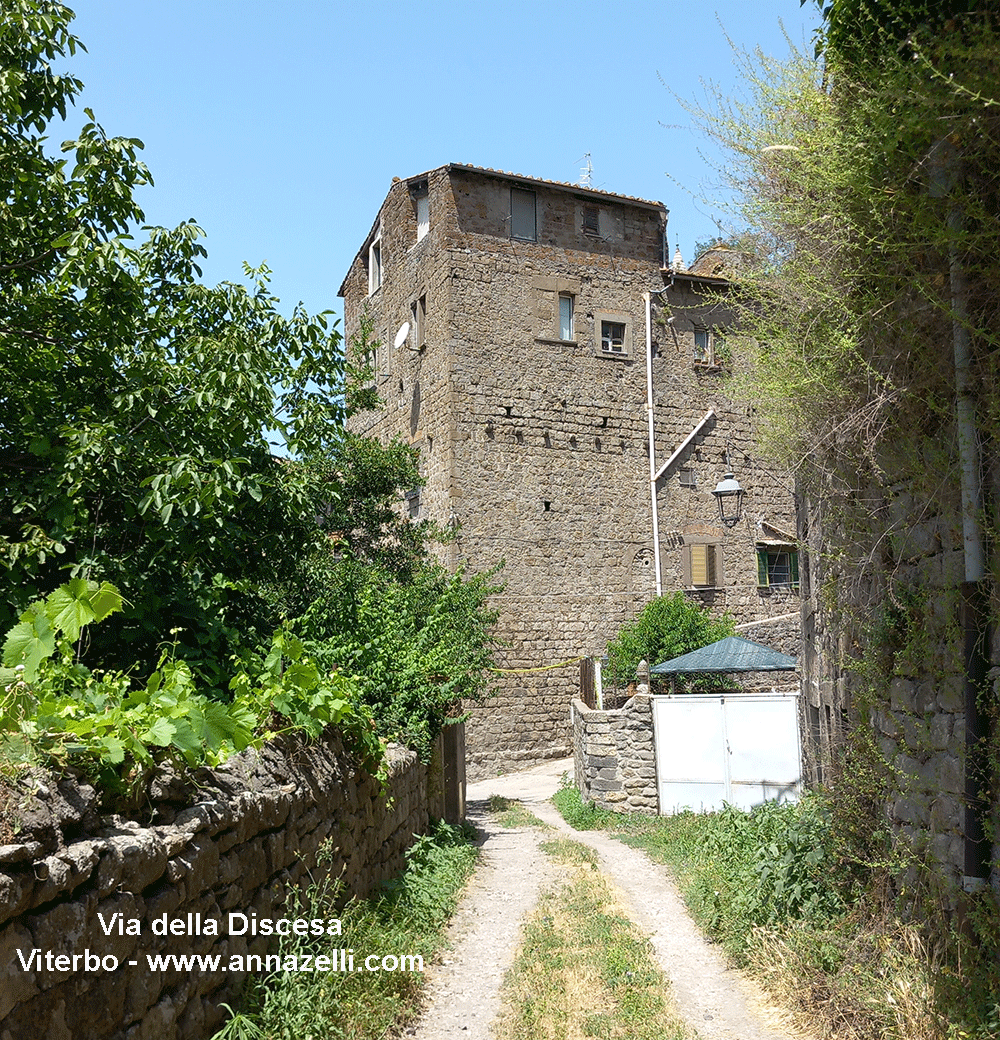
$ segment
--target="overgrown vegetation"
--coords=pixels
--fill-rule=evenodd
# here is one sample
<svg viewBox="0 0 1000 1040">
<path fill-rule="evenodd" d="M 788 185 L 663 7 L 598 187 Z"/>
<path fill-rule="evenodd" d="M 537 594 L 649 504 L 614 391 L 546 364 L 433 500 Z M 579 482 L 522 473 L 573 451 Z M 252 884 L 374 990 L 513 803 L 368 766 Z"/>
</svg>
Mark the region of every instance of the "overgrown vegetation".
<svg viewBox="0 0 1000 1040">
<path fill-rule="evenodd" d="M 577 788 L 565 783 L 553 800 L 574 829 L 603 829 L 669 867 L 695 920 L 729 955 L 821 1035 L 853 1040 L 960 1040 L 992 1040 L 1000 1035 L 1000 1003 L 991 987 L 973 982 L 987 978 L 996 943 L 970 955 L 983 963 L 959 966 L 947 945 L 929 936 L 919 921 L 905 920 L 866 896 L 878 879 L 884 887 L 896 865 L 882 862 L 877 879 L 871 865 L 860 885 L 855 839 L 835 826 L 835 808 L 826 797 L 813 795 L 796 804 L 767 803 L 748 813 L 730 806 L 715 814 L 683 813 L 668 817 L 625 815 L 582 804 Z"/>
<path fill-rule="evenodd" d="M 83 46 L 70 30 L 73 12 L 53 0 L 10 0 L 0 13 L 0 469 L 0 630 L 9 633 L 4 664 L 26 674 L 0 676 L 0 723 L 6 763 L 42 760 L 59 767 L 88 762 L 113 786 L 136 783 L 165 754 L 183 765 L 218 762 L 227 752 L 287 724 L 317 735 L 327 723 L 355 729 L 366 754 L 371 736 L 408 741 L 426 758 L 437 731 L 485 688 L 495 576 L 450 575 L 434 563 L 429 547 L 441 532 L 399 509 L 404 492 L 422 484 L 416 451 L 352 434 L 344 426 L 352 408 L 373 403 L 328 314 L 283 313 L 268 287 L 268 269 L 245 267 L 246 283 L 201 284 L 202 230 L 190 221 L 173 230 L 146 226 L 133 192 L 152 181 L 137 139 L 110 137 L 88 109 L 78 135 L 53 154 L 48 135 L 70 116 L 83 84 L 54 67 Z M 118 609 L 61 624 L 61 597 L 82 611 L 91 587 L 114 588 Z M 373 348 L 364 329 L 351 355 L 364 358 Z"/>
<path fill-rule="evenodd" d="M 276 951 L 283 963 L 301 963 L 302 955 L 327 956 L 337 965 L 341 949 L 350 949 L 355 967 L 364 965 L 365 958 L 375 955 L 380 966 L 383 957 L 418 958 L 424 969 L 388 971 L 309 971 L 284 970 L 250 981 L 244 1005 L 216 1035 L 215 1040 L 297 1040 L 307 1037 L 344 1038 L 348 1040 L 377 1040 L 396 1033 L 417 1017 L 424 971 L 444 945 L 443 927 L 454 910 L 459 895 L 475 864 L 474 833 L 442 823 L 431 834 L 420 837 L 407 853 L 407 867 L 403 875 L 390 884 L 382 895 L 366 900 L 354 900 L 338 911 L 337 884 L 315 883 L 308 889 L 300 907 L 290 908 L 288 916 L 324 920 L 338 918 L 343 932 L 337 936 L 281 938 Z"/>
<path fill-rule="evenodd" d="M 637 667 L 643 659 L 652 666 L 708 645 L 734 633 L 733 619 L 727 614 L 720 618 L 714 618 L 707 609 L 679 591 L 670 596 L 658 597 L 647 604 L 632 621 L 625 624 L 608 646 L 608 677 L 613 687 L 620 689 L 635 681 Z M 694 683 L 706 680 L 687 680 Z"/>
<path fill-rule="evenodd" d="M 979 578 L 974 560 L 963 575 L 963 523 L 978 522 L 987 548 L 985 575 L 979 583 L 993 628 L 997 614 L 995 562 L 988 558 L 998 539 L 989 465 L 1000 433 L 1000 331 L 997 324 L 1000 186 L 1000 40 L 994 5 L 971 2 L 836 0 L 820 4 L 824 21 L 815 56 L 794 52 L 786 62 L 762 54 L 744 55 L 745 98 L 714 98 L 693 114 L 727 152 L 724 175 L 733 194 L 731 233 L 740 292 L 742 378 L 758 411 L 765 451 L 794 469 L 812 534 L 810 578 L 828 634 L 823 672 L 847 681 L 849 744 L 832 752 L 831 832 L 859 899 L 837 928 L 796 945 L 793 929 L 778 939 L 795 952 L 769 951 L 821 989 L 834 1021 L 852 970 L 884 998 L 882 1007 L 923 1006 L 934 1021 L 888 1025 L 874 1018 L 869 1035 L 995 1035 L 1000 976 L 990 955 L 998 946 L 996 891 L 966 896 L 946 836 L 965 807 L 961 783 L 924 780 L 931 757 L 960 756 L 956 742 L 931 742 L 928 730 L 962 682 L 962 639 L 957 623 L 958 586 L 964 577 Z M 996 818 L 998 704 L 991 683 L 981 693 L 986 765 L 969 773 Z M 815 973 L 809 945 L 837 953 Z M 906 703 L 908 684 L 929 690 L 922 702 Z M 893 832 L 888 817 L 910 814 L 912 820 Z M 871 972 L 880 959 L 888 966 L 884 985 Z M 861 985 L 853 992 L 861 1007 L 868 999 Z"/>
<path fill-rule="evenodd" d="M 520 949 L 503 983 L 504 1006 L 495 1028 L 499 1040 L 537 1040 L 544 1037 L 590 1036 L 610 1040 L 682 1040 L 690 1035 L 671 1005 L 668 984 L 654 962 L 650 945 L 623 911 L 617 894 L 599 872 L 595 853 L 580 843 L 562 837 L 542 844 L 544 851 L 569 867 L 569 879 L 541 896 L 537 908 L 523 924 Z"/>
</svg>

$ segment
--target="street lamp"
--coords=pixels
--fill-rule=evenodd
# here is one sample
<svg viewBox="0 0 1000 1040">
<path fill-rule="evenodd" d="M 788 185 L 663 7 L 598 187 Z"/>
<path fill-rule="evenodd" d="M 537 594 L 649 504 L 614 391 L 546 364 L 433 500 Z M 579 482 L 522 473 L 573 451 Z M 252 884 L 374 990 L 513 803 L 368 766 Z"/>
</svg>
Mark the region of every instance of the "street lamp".
<svg viewBox="0 0 1000 1040">
<path fill-rule="evenodd" d="M 723 524 L 728 527 L 733 527 L 740 521 L 742 509 L 742 503 L 745 493 L 732 472 L 727 472 L 712 493 L 717 498 L 720 518 Z"/>
</svg>

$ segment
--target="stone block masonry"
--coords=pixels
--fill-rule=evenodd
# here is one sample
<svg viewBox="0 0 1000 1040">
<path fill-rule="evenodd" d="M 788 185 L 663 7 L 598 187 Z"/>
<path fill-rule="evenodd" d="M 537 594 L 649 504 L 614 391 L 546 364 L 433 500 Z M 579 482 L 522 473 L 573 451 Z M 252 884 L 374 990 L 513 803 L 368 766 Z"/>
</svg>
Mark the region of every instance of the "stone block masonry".
<svg viewBox="0 0 1000 1040">
<path fill-rule="evenodd" d="M 287 896 L 317 875 L 317 853 L 324 842 L 330 854 L 329 873 L 342 880 L 344 897 L 368 894 L 378 883 L 402 872 L 406 847 L 427 827 L 427 770 L 412 751 L 393 747 L 388 750 L 388 779 L 383 787 L 332 734 L 313 744 L 291 736 L 233 757 L 218 770 L 197 772 L 196 803 L 180 810 L 164 801 L 157 808 L 157 823 L 148 826 L 98 812 L 92 787 L 34 772 L 0 794 L 7 845 L 0 846 L 0 1040 L 152 1040 L 199 1040 L 212 1034 L 226 1017 L 220 1003 L 237 1001 L 245 976 L 235 973 L 149 969 L 147 955 L 222 954 L 224 964 L 232 954 L 266 954 L 269 939 L 259 934 L 230 934 L 229 914 L 274 921 L 297 916 L 286 903 Z M 97 971 L 81 957 L 86 951 L 103 960 Z"/>
<path fill-rule="evenodd" d="M 662 203 L 454 164 L 394 182 L 341 287 L 348 341 L 368 324 L 379 338 L 373 375 L 379 408 L 351 418 L 352 429 L 388 441 L 396 437 L 420 450 L 425 485 L 405 503 L 411 516 L 434 519 L 454 535 L 440 553 L 445 566 L 481 572 L 502 561 L 495 679 L 490 701 L 469 706 L 468 769 L 473 780 L 566 754 L 571 744 L 568 706 L 576 688 L 577 667 L 558 664 L 604 654 L 609 640 L 657 594 L 657 561 L 664 593 L 682 589 L 715 612 L 729 611 L 738 623 L 757 623 L 798 610 L 797 594 L 789 568 L 795 549 L 795 514 L 791 486 L 755 448 L 753 408 L 730 398 L 726 370 L 734 346 L 724 280 L 664 266 L 666 210 Z M 724 528 L 711 490 L 731 465 L 746 491 L 743 524 Z M 647 375 L 647 318 L 653 402 L 653 447 L 657 469 L 669 460 L 656 482 L 659 545 L 654 544 L 651 501 Z M 789 623 L 788 652 L 798 652 Z"/>
<path fill-rule="evenodd" d="M 652 700 L 648 693 L 637 693 L 620 709 L 600 711 L 589 708 L 578 697 L 572 701 L 575 777 L 582 801 L 612 811 L 658 815 L 658 805 L 653 730 Z"/>
</svg>

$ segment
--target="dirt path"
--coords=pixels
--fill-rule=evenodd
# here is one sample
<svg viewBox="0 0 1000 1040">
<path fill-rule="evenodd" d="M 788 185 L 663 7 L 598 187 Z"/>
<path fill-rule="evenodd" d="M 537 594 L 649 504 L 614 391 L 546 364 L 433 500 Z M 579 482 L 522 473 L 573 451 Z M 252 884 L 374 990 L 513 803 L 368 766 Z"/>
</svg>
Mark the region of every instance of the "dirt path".
<svg viewBox="0 0 1000 1040">
<path fill-rule="evenodd" d="M 468 817 L 483 835 L 483 861 L 469 887 L 451 928 L 454 947 L 443 963 L 430 971 L 429 1006 L 421 1021 L 407 1033 L 419 1040 L 491 1040 L 490 1026 L 499 1008 L 499 986 L 517 947 L 521 919 L 533 908 L 542 885 L 552 883 L 560 876 L 560 868 L 538 848 L 551 835 L 534 828 L 506 829 L 484 810 L 490 793 L 519 799 L 539 818 L 597 850 L 606 874 L 624 892 L 632 917 L 651 938 L 658 962 L 671 981 L 680 1012 L 703 1040 L 801 1040 L 801 1035 L 781 1026 L 767 1009 L 758 990 L 737 972 L 727 969 L 717 950 L 703 939 L 688 916 L 674 885 L 663 868 L 653 864 L 645 855 L 598 832 L 577 832 L 567 826 L 548 800 L 557 788 L 560 774 L 572 768 L 572 760 L 563 760 L 526 772 L 468 785 Z"/>
</svg>

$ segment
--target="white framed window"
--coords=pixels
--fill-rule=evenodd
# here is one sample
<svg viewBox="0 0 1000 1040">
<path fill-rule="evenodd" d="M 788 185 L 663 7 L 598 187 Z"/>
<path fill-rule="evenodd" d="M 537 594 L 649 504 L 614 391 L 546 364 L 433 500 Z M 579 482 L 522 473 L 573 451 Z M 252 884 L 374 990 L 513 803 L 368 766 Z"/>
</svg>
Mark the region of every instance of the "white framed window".
<svg viewBox="0 0 1000 1040">
<path fill-rule="evenodd" d="M 537 241 L 536 199 L 535 192 L 518 188 L 510 188 L 510 234 L 511 238 L 527 241 Z"/>
<path fill-rule="evenodd" d="M 608 357 L 628 357 L 631 350 L 631 328 L 628 315 L 620 312 L 594 311 L 594 324 L 595 351 L 598 355 Z"/>
<path fill-rule="evenodd" d="M 797 589 L 799 584 L 798 553 L 798 546 L 772 543 L 770 544 L 757 544 L 758 578 L 758 586 L 763 587 L 782 586 Z"/>
<path fill-rule="evenodd" d="M 601 320 L 601 347 L 604 352 L 620 354 L 625 352 L 626 323 L 608 320 Z"/>
<path fill-rule="evenodd" d="M 710 329 L 694 329 L 694 352 L 693 357 L 695 365 L 714 366 L 713 338 Z"/>
<path fill-rule="evenodd" d="M 418 191 L 414 198 L 417 226 L 417 241 L 419 241 L 429 233 L 429 195 L 425 185 L 422 190 Z"/>
<path fill-rule="evenodd" d="M 379 230 L 369 247 L 368 256 L 368 292 L 370 296 L 381 287 L 382 279 L 381 228 Z"/>
<path fill-rule="evenodd" d="M 574 330 L 574 322 L 575 300 L 573 295 L 565 293 L 559 295 L 559 339 L 566 341 L 571 341 L 575 339 Z"/>
</svg>

